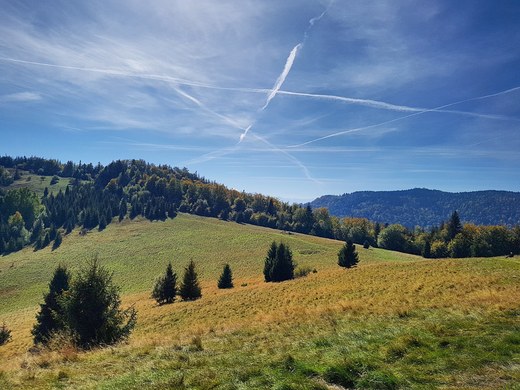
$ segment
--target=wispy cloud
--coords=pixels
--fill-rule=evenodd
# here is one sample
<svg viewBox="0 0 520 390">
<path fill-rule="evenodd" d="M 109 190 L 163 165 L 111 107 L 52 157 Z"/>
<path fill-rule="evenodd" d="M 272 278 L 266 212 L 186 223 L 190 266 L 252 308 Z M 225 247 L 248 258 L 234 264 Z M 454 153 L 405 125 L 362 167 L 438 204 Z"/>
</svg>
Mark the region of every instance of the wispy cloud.
<svg viewBox="0 0 520 390">
<path fill-rule="evenodd" d="M 28 102 L 37 101 L 42 99 L 42 97 L 39 93 L 33 92 L 17 92 L 19 93 L 15 93 L 4 95 L 0 95 L 0 102 L 6 103 L 9 102 Z"/>
<path fill-rule="evenodd" d="M 355 98 L 335 95 L 290 91 L 280 89 L 288 75 L 294 62 L 297 50 L 302 47 L 299 43 L 291 52 L 282 72 L 276 81 L 274 87 L 270 90 L 262 88 L 234 87 L 219 86 L 190 80 L 182 79 L 166 75 L 160 75 L 130 72 L 116 69 L 93 68 L 54 64 L 0 57 L 0 61 L 12 62 L 54 68 L 97 73 L 114 77 L 121 77 L 168 82 L 174 85 L 180 85 L 206 89 L 261 94 L 268 92 L 268 97 L 261 111 L 265 110 L 276 95 L 280 95 L 336 101 L 354 105 L 390 111 L 419 113 L 430 112 L 445 113 L 489 119 L 520 121 L 520 119 L 508 116 L 456 110 L 446 110 L 439 108 L 428 108 L 399 105 L 377 100 Z M 234 120 L 221 115 L 203 105 L 199 100 L 176 87 L 175 91 L 201 108 L 230 123 Z M 462 103 L 497 96 L 514 91 L 520 87 L 516 87 L 504 92 L 465 100 L 439 107 L 445 108 Z M 240 137 L 241 142 L 253 125 L 246 126 L 240 125 L 236 128 L 244 130 Z M 30 99 L 30 93 L 21 93 L 29 95 L 26 100 L 38 100 L 38 98 Z"/>
</svg>

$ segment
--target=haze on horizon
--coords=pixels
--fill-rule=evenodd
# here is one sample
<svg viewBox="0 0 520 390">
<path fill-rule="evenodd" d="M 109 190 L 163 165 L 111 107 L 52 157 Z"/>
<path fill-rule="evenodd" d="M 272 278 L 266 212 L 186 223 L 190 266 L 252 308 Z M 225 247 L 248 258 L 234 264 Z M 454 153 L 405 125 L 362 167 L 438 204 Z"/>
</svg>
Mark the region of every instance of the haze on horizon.
<svg viewBox="0 0 520 390">
<path fill-rule="evenodd" d="M 236 189 L 273 195 L 287 200 L 306 201 L 325 194 L 338 194 L 360 190 L 390 190 L 423 187 L 451 191 L 466 191 L 488 189 L 519 190 L 520 167 L 520 3 L 516 1 L 436 1 L 419 3 L 410 1 L 207 1 L 86 1 L 0 1 L 0 154 L 28 155 L 105 164 L 115 159 L 139 159 L 186 168 Z"/>
</svg>

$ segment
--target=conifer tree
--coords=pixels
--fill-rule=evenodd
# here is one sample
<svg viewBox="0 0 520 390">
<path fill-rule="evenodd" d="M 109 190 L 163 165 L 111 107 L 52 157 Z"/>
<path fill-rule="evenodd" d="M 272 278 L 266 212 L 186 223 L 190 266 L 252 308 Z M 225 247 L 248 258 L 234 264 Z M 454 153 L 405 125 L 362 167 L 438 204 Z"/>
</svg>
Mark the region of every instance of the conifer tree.
<svg viewBox="0 0 520 390">
<path fill-rule="evenodd" d="M 273 265 L 275 264 L 277 251 L 277 245 L 275 241 L 273 241 L 268 251 L 264 264 L 264 278 L 266 282 L 271 282 L 272 280 L 272 273 Z"/>
<path fill-rule="evenodd" d="M 189 264 L 185 269 L 185 271 L 179 293 L 183 300 L 193 300 L 197 299 L 201 297 L 201 289 L 198 281 L 198 277 L 195 268 L 195 264 L 192 259 Z"/>
<path fill-rule="evenodd" d="M 355 246 L 352 241 L 348 240 L 338 253 L 338 265 L 346 268 L 350 268 L 356 265 L 359 261 Z"/>
<path fill-rule="evenodd" d="M 233 288 L 232 273 L 231 269 L 229 265 L 230 264 L 225 264 L 221 275 L 218 282 L 218 288 L 221 289 Z"/>
<path fill-rule="evenodd" d="M 81 270 L 73 282 L 69 291 L 59 302 L 63 310 L 66 326 L 73 336 L 80 347 L 88 348 L 93 346 L 113 344 L 128 337 L 136 323 L 137 314 L 134 308 L 120 309 L 121 300 L 119 294 L 119 288 L 112 283 L 112 274 L 98 263 L 95 258 L 86 269 Z"/>
<path fill-rule="evenodd" d="M 152 297 L 156 300 L 159 305 L 172 303 L 175 299 L 177 292 L 176 282 L 177 280 L 177 275 L 173 272 L 171 262 L 170 262 L 167 267 L 165 274 L 157 280 L 152 293 Z"/>
<path fill-rule="evenodd" d="M 430 258 L 431 256 L 431 245 L 429 240 L 426 240 L 425 242 L 421 253 L 422 257 L 426 258 Z"/>
<path fill-rule="evenodd" d="M 56 235 L 52 249 L 53 250 L 57 249 L 61 244 L 62 242 L 62 236 L 60 231 L 58 231 Z"/>
<path fill-rule="evenodd" d="M 292 279 L 294 278 L 294 274 L 295 264 L 292 257 L 292 253 L 289 248 L 289 247 L 282 243 L 278 245 L 273 241 L 266 257 L 264 267 L 264 277 L 266 282 L 279 282 Z"/>
<path fill-rule="evenodd" d="M 64 325 L 62 321 L 63 312 L 59 304 L 59 297 L 62 296 L 63 292 L 69 290 L 70 275 L 65 266 L 59 265 L 56 269 L 49 285 L 49 291 L 44 297 L 44 303 L 40 305 L 40 310 L 36 317 L 36 322 L 37 321 L 32 330 L 33 339 L 35 343 L 46 343 L 53 333 L 63 329 Z"/>
<path fill-rule="evenodd" d="M 458 214 L 457 211 L 454 211 L 451 216 L 449 221 L 448 222 L 447 230 L 448 232 L 448 240 L 452 240 L 456 235 L 462 231 L 462 225 Z"/>
<path fill-rule="evenodd" d="M 119 206 L 119 222 L 121 222 L 125 217 L 127 213 L 127 203 L 125 199 L 121 199 Z"/>
<path fill-rule="evenodd" d="M 294 271 L 295 265 L 292 258 L 292 253 L 289 248 L 289 247 L 282 243 L 280 243 L 277 250 L 275 266 L 273 268 L 272 281 L 277 282 L 293 279 L 294 277 Z"/>
</svg>

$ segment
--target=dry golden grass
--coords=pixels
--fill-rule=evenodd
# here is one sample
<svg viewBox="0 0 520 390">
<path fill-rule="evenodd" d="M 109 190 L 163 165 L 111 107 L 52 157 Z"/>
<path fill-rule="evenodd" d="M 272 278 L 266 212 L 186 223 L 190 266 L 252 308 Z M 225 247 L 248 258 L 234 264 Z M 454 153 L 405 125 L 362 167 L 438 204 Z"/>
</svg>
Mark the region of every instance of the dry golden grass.
<svg viewBox="0 0 520 390">
<path fill-rule="evenodd" d="M 9 304 L 0 308 L 1 317 L 13 331 L 13 341 L 0 348 L 0 373 L 7 376 L 10 385 L 22 388 L 48 388 L 60 383 L 67 388 L 95 388 L 101 383 L 108 383 L 116 377 L 126 378 L 124 383 L 143 383 L 157 369 L 166 375 L 182 368 L 195 388 L 204 387 L 195 378 L 202 373 L 208 383 L 228 380 L 214 373 L 241 356 L 236 350 L 251 348 L 247 356 L 255 356 L 259 363 L 298 345 L 312 357 L 317 348 L 304 343 L 307 336 L 316 338 L 331 333 L 339 338 L 343 328 L 371 329 L 359 337 L 368 343 L 381 332 L 391 338 L 407 327 L 422 327 L 440 337 L 449 326 L 443 323 L 443 315 L 467 326 L 471 318 L 483 326 L 495 316 L 520 310 L 520 261 L 499 258 L 489 259 L 432 260 L 375 249 L 359 249 L 361 261 L 358 267 L 346 271 L 336 265 L 336 254 L 341 242 L 299 235 L 285 235 L 273 230 L 190 216 L 179 216 L 176 220 L 163 223 L 133 222 L 112 225 L 104 232 L 92 232 L 87 237 L 69 236 L 58 251 L 23 252 L 0 259 L 0 281 L 12 280 L 17 287 L 3 294 Z M 66 343 L 54 350 L 29 353 L 32 344 L 30 332 L 40 296 L 32 290 L 21 293 L 25 280 L 34 280 L 41 291 L 56 264 L 68 258 L 72 269 L 93 253 L 94 247 L 108 267 L 115 270 L 115 281 L 124 285 L 123 305 L 135 305 L 138 312 L 138 325 L 127 344 L 88 352 L 79 352 Z M 192 302 L 176 302 L 171 305 L 157 306 L 150 296 L 152 282 L 163 270 L 168 260 L 183 259 L 175 263 L 178 274 L 189 258 L 194 258 L 199 266 L 203 291 L 202 299 Z M 261 272 L 265 252 L 272 239 L 285 241 L 292 247 L 297 263 L 318 269 L 306 277 L 281 283 L 264 283 Z M 230 263 L 235 275 L 235 289 L 218 290 L 215 283 L 224 261 Z M 500 383 L 498 377 L 504 375 L 504 370 L 482 363 L 476 372 L 494 369 L 490 389 Z M 390 351 L 414 348 L 407 335 L 399 337 Z M 384 363 L 392 355 L 386 347 L 378 347 Z M 447 383 L 457 384 L 459 380 L 438 374 Z M 209 368 L 202 369 L 192 359 L 202 359 Z M 32 270 L 44 269 L 40 278 Z M 178 362 L 170 368 L 171 358 Z M 204 350 L 204 359 L 196 354 Z M 426 313 L 419 320 L 416 313 Z M 408 321 L 404 327 L 397 322 Z M 321 354 L 314 359 L 326 359 Z M 511 376 L 519 374 L 513 368 Z"/>
</svg>

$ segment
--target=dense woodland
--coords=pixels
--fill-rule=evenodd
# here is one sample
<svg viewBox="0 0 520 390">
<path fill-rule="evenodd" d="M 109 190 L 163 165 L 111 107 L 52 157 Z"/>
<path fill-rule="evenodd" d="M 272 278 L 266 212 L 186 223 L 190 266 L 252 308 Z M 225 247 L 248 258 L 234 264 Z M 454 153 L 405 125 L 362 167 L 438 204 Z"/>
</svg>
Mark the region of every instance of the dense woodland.
<svg viewBox="0 0 520 390">
<path fill-rule="evenodd" d="M 316 199 L 311 204 L 312 208 L 327 207 L 331 215 L 341 217 L 354 216 L 391 224 L 398 223 L 412 229 L 416 226 L 429 227 L 438 226 L 449 217 L 454 210 L 458 211 L 465 222 L 481 225 L 505 225 L 511 227 L 520 222 L 520 193 L 507 191 L 480 191 L 453 193 L 421 188 L 409 189 L 411 190 L 393 191 L 362 191 L 338 196 L 326 195 Z"/>
<path fill-rule="evenodd" d="M 340 218 L 330 215 L 326 208 L 313 209 L 308 205 L 289 204 L 268 196 L 240 192 L 208 180 L 183 168 L 149 164 L 141 160 L 114 161 L 106 166 L 51 160 L 35 157 L 0 157 L 0 176 L 4 186 L 16 180 L 22 180 L 25 173 L 54 177 L 53 181 L 69 180 L 66 190 L 53 193 L 46 190 L 41 199 L 28 188 L 0 190 L 0 253 L 7 254 L 31 244 L 37 250 L 52 244 L 55 249 L 60 245 L 63 236 L 79 226 L 82 232 L 92 229 L 103 230 L 108 224 L 128 218 L 144 217 L 150 220 L 163 220 L 176 217 L 177 212 L 188 213 L 331 238 L 431 257 L 497 256 L 520 253 L 520 227 L 462 225 L 457 212 L 445 223 L 428 229 L 416 228 L 412 230 L 400 224 L 383 224 L 363 218 Z"/>
</svg>

